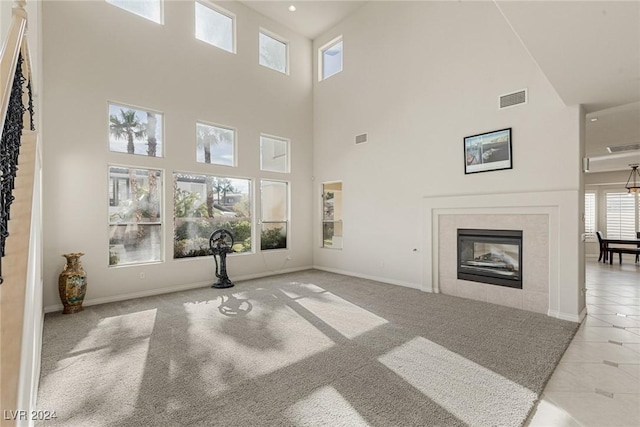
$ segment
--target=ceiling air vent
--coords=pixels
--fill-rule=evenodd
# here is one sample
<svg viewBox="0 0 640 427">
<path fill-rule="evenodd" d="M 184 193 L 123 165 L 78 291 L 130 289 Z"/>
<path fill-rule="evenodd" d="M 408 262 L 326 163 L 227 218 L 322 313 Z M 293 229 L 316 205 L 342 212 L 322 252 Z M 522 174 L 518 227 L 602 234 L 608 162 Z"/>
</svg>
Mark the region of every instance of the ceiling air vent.
<svg viewBox="0 0 640 427">
<path fill-rule="evenodd" d="M 610 154 L 611 153 L 617 153 L 631 151 L 640 150 L 640 143 L 635 143 L 633 144 L 622 145 L 616 146 L 610 146 L 606 147 Z"/>
<path fill-rule="evenodd" d="M 358 135 L 355 136 L 355 144 L 360 144 L 368 142 L 368 134 L 366 133 Z"/>
<path fill-rule="evenodd" d="M 518 105 L 527 103 L 527 89 L 523 89 L 523 90 L 499 96 L 499 109 L 502 109 Z"/>
</svg>

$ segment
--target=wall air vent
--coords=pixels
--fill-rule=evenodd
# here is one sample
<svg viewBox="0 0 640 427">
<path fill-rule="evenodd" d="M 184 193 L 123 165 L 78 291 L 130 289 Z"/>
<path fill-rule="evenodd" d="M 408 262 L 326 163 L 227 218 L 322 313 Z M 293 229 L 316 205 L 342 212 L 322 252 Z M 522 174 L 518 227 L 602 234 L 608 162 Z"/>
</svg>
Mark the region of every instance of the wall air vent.
<svg viewBox="0 0 640 427">
<path fill-rule="evenodd" d="M 611 153 L 618 153 L 623 152 L 640 150 L 640 143 L 632 143 L 634 144 L 630 144 L 615 146 L 610 146 L 606 147 L 610 154 Z"/>
<path fill-rule="evenodd" d="M 358 135 L 355 136 L 355 144 L 360 144 L 368 142 L 368 134 L 366 133 Z"/>
<path fill-rule="evenodd" d="M 526 104 L 528 100 L 527 89 L 524 89 L 519 91 L 499 96 L 499 109 L 502 109 L 522 104 Z"/>
</svg>

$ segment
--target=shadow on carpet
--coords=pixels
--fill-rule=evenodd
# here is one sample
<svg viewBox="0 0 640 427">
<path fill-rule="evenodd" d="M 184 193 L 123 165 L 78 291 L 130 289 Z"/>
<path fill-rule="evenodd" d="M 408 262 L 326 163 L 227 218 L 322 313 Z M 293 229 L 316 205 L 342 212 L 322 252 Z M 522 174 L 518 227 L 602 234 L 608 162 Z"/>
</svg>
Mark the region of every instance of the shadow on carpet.
<svg viewBox="0 0 640 427">
<path fill-rule="evenodd" d="M 231 289 L 200 289 L 89 307 L 75 315 L 48 314 L 45 319 L 38 410 L 56 411 L 57 418 L 45 425 L 82 426 L 398 426 L 522 426 L 579 325 L 530 312 L 315 270 L 301 272 L 241 282 Z"/>
</svg>

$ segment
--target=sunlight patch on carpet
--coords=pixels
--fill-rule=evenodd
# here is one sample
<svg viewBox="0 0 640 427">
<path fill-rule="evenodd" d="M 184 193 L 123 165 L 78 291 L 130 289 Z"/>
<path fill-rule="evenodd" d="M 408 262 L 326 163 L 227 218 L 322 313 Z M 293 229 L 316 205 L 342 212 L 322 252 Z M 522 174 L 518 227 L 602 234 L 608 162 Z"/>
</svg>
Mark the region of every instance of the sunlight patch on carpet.
<svg viewBox="0 0 640 427">
<path fill-rule="evenodd" d="M 275 298 L 269 304 L 265 305 L 256 300 L 251 301 L 252 310 L 245 315 L 226 316 L 214 305 L 195 307 L 187 307 L 187 317 L 189 325 L 184 336 L 186 350 L 200 361 L 200 377 L 207 385 L 211 392 L 224 391 L 230 383 L 247 380 L 271 373 L 297 363 L 333 347 L 335 343 L 306 319 L 285 304 L 274 305 Z"/>
<path fill-rule="evenodd" d="M 297 299 L 296 302 L 316 316 L 321 320 L 346 337 L 352 339 L 379 326 L 386 324 L 387 320 L 368 311 L 330 292 L 326 292 L 316 297 L 310 297 Z"/>
<path fill-rule="evenodd" d="M 38 400 L 43 407 L 58 408 L 63 401 L 65 410 L 78 415 L 78 425 L 95 425 L 95 420 L 119 419 L 134 415 L 135 409 L 134 404 L 139 396 L 146 365 L 150 338 L 141 338 L 121 346 L 116 338 L 112 346 L 95 348 L 61 360 L 56 364 L 59 368 L 45 376 L 40 383 L 40 392 L 50 398 Z M 91 419 L 83 419 L 89 415 Z"/>
<path fill-rule="evenodd" d="M 89 351 L 104 347 L 110 346 L 130 340 L 134 340 L 151 336 L 155 327 L 156 319 L 157 309 L 151 309 L 132 313 L 109 317 L 103 319 L 81 339 L 73 349 L 72 353 L 77 353 Z"/>
<path fill-rule="evenodd" d="M 326 292 L 326 290 L 314 284 L 308 283 L 290 282 L 287 286 L 283 286 L 279 289 L 286 294 L 289 298 L 294 299 L 301 298 L 305 296 L 322 293 Z"/>
<path fill-rule="evenodd" d="M 295 425 L 324 426 L 337 425 L 355 427 L 369 425 L 343 396 L 334 388 L 330 386 L 323 386 L 304 398 L 294 404 L 285 411 L 285 416 Z"/>
<path fill-rule="evenodd" d="M 519 425 L 522 421 L 522 413 L 526 414 L 537 398 L 535 393 L 504 377 L 437 344 L 422 337 L 417 337 L 379 357 L 378 360 L 418 390 L 459 419 L 470 425 L 476 426 L 495 425 L 497 420 L 510 421 L 508 425 Z M 521 369 L 528 369 L 525 365 Z"/>
</svg>

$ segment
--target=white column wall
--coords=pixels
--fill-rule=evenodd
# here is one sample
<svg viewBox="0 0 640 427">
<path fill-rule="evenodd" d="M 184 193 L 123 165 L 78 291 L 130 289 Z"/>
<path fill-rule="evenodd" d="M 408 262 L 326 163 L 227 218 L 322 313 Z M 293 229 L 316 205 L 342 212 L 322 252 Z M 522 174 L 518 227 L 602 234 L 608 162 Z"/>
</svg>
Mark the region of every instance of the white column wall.
<svg viewBox="0 0 640 427">
<path fill-rule="evenodd" d="M 580 190 L 580 107 L 566 107 L 546 78 L 492 2 L 370 2 L 314 41 L 314 50 L 342 34 L 344 50 L 344 71 L 322 81 L 314 80 L 314 154 L 315 194 L 319 194 L 321 182 L 343 181 L 344 250 L 321 249 L 320 198 L 316 196 L 314 262 L 317 267 L 414 287 L 422 286 L 422 249 L 432 243 L 422 240 L 424 223 L 421 209 L 423 197 L 568 191 L 577 195 Z M 513 169 L 464 175 L 463 137 L 509 127 L 513 129 Z M 566 288 L 566 300 L 552 307 L 575 319 L 580 313 L 578 302 L 583 260 L 579 259 L 580 229 L 580 209 L 578 200 L 572 197 L 568 211 L 570 228 L 560 235 L 561 256 L 565 266 L 559 286 Z M 498 96 L 527 88 L 529 96 L 527 104 L 498 111 Z M 355 135 L 367 132 L 369 143 L 354 145 Z"/>
</svg>

